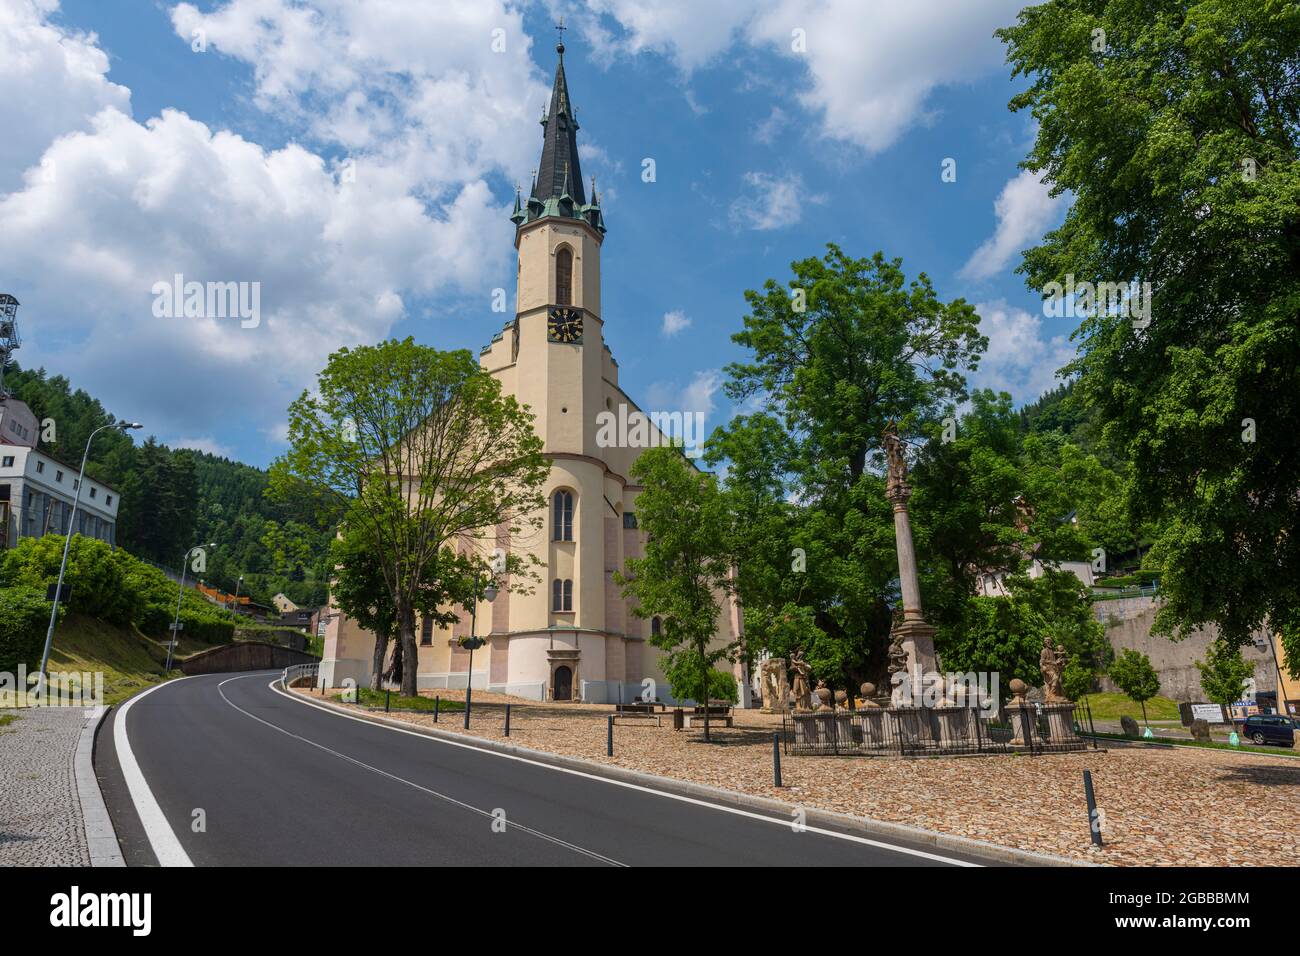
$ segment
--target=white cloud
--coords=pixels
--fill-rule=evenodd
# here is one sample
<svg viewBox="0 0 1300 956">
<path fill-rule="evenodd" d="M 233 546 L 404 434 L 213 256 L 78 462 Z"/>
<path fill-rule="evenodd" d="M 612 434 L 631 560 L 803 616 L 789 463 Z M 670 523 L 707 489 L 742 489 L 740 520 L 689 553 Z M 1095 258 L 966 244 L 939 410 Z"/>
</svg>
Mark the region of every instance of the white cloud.
<svg viewBox="0 0 1300 956">
<path fill-rule="evenodd" d="M 1059 213 L 1062 197 L 1052 197 L 1049 189 L 1033 171 L 1023 170 L 1006 184 L 993 205 L 997 222 L 993 235 L 978 247 L 959 273 L 962 278 L 977 280 L 987 279 L 1006 268 L 1016 254 L 1036 243 L 1053 224 Z"/>
<path fill-rule="evenodd" d="M 672 310 L 663 315 L 662 334 L 667 337 L 675 336 L 685 329 L 692 325 L 692 321 L 682 310 Z"/>
<path fill-rule="evenodd" d="M 647 389 L 648 410 L 672 412 L 700 412 L 707 418 L 716 408 L 715 396 L 722 384 L 723 378 L 720 368 L 696 372 L 689 383 L 683 386 L 676 382 L 657 381 Z"/>
<path fill-rule="evenodd" d="M 823 195 L 807 193 L 801 176 L 794 172 L 781 177 L 771 174 L 750 171 L 742 176 L 747 190 L 733 201 L 729 209 L 729 219 L 734 227 L 766 231 L 799 223 L 806 205 L 823 203 L 827 199 Z"/>
<path fill-rule="evenodd" d="M 89 118 L 107 105 L 130 113 L 130 91 L 106 79 L 110 63 L 106 54 L 98 48 L 95 35 L 72 31 L 49 22 L 49 18 L 58 11 L 58 0 L 8 0 L 0 6 L 0 121 L 0 194 L 21 187 L 23 171 L 38 164 L 43 152 L 58 135 L 87 127 Z M 31 176 L 58 176 L 58 171 L 48 166 L 42 171 L 33 169 Z"/>
<path fill-rule="evenodd" d="M 184 437 L 175 439 L 166 443 L 173 448 L 184 448 L 206 453 L 217 457 L 234 458 L 234 454 L 228 446 L 222 444 L 211 436 L 196 438 L 188 438 Z"/>
<path fill-rule="evenodd" d="M 978 369 L 970 378 L 973 386 L 1009 392 L 1018 402 L 1032 401 L 1059 383 L 1055 373 L 1074 358 L 1074 350 L 1065 335 L 1045 337 L 1042 317 L 997 299 L 993 302 L 976 304 L 975 308 L 981 318 L 980 331 L 989 338 L 989 348 L 981 359 Z"/>
<path fill-rule="evenodd" d="M 532 64 L 519 9 L 503 1 L 450 6 L 332 0 L 230 0 L 205 13 L 184 2 L 171 11 L 178 41 L 188 48 L 193 29 L 206 31 L 207 56 L 232 56 L 251 66 L 256 104 L 293 131 L 291 144 L 275 150 L 170 109 L 142 124 L 131 117 L 129 91 L 107 81 L 108 59 L 91 35 L 72 34 L 50 23 L 54 0 L 0 5 L 0 52 L 5 95 L 0 114 L 8 133 L 0 147 L 0 258 L 12 274 L 24 277 L 25 365 L 49 364 L 154 434 L 204 436 L 245 429 L 278 441 L 287 402 L 311 382 L 331 350 L 384 337 L 414 296 L 478 291 L 508 265 L 508 222 L 486 183 L 489 175 L 523 179 L 539 147 L 530 130 L 550 85 Z M 242 330 L 234 320 L 153 317 L 151 289 L 179 272 L 194 281 L 260 282 L 262 323 Z M 55 177 L 28 176 L 24 187 L 4 195 L 4 174 L 40 161 Z M 492 29 L 506 30 L 506 52 L 492 53 Z M 11 90 L 47 93 L 15 106 Z M 339 149 L 350 157 L 344 168 L 321 157 Z M 47 122 L 48 132 L 31 133 L 35 122 Z"/>
<path fill-rule="evenodd" d="M 651 6 L 637 0 L 586 0 L 589 12 L 616 21 L 622 32 L 613 35 L 600 24 L 584 31 L 624 54 L 635 54 L 648 50 L 665 53 L 685 74 L 706 65 L 741 41 L 765 56 L 775 53 L 804 65 L 808 83 L 797 95 L 800 105 L 819 116 L 821 136 L 850 143 L 872 154 L 889 148 L 910 126 L 934 120 L 928 100 L 936 88 L 966 82 L 1003 64 L 1003 51 L 992 30 L 1013 23 L 1025 0 L 982 0 L 955 4 L 952 0 L 911 0 L 905 4 L 886 0 L 739 0 L 702 4 L 695 0 L 661 0 Z M 803 31 L 807 50 L 794 50 L 795 30 Z"/>
</svg>

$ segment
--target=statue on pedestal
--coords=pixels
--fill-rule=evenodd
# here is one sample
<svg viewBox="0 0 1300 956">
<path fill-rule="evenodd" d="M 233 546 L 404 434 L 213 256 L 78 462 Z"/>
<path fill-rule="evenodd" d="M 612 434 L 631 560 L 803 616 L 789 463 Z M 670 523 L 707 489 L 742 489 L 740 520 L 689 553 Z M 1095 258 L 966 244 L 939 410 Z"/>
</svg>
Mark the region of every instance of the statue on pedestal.
<svg viewBox="0 0 1300 956">
<path fill-rule="evenodd" d="M 786 662 L 783 658 L 771 658 L 763 662 L 761 670 L 762 681 L 763 711 L 771 713 L 781 711 L 790 692 L 788 681 Z"/>
<path fill-rule="evenodd" d="M 794 650 L 791 655 L 790 668 L 794 675 L 792 683 L 791 693 L 796 702 L 796 709 L 802 711 L 811 711 L 811 667 L 804 659 L 802 650 Z"/>
<path fill-rule="evenodd" d="M 1058 642 L 1054 644 L 1049 634 L 1045 639 L 1040 655 L 1040 670 L 1042 675 L 1045 700 L 1049 702 L 1062 702 L 1067 700 L 1062 687 L 1062 676 L 1067 659 L 1063 646 Z"/>
</svg>

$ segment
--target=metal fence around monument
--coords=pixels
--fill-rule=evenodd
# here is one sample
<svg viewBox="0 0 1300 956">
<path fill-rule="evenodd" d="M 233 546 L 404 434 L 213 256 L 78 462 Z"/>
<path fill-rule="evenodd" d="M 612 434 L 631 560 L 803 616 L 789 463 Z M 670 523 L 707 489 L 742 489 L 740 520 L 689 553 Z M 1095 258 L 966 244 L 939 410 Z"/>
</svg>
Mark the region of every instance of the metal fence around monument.
<svg viewBox="0 0 1300 956">
<path fill-rule="evenodd" d="M 1089 744 L 1079 735 L 1091 732 L 1091 717 L 1084 703 L 1076 706 L 1071 716 L 1072 733 L 1065 731 L 1053 739 L 1050 719 L 1034 702 L 1028 702 L 1015 706 L 1005 706 L 991 716 L 976 708 L 910 708 L 826 709 L 805 713 L 786 711 L 782 717 L 782 747 L 784 754 L 796 756 L 847 756 L 914 757 L 1020 753 L 1043 754 L 1085 750 Z"/>
</svg>

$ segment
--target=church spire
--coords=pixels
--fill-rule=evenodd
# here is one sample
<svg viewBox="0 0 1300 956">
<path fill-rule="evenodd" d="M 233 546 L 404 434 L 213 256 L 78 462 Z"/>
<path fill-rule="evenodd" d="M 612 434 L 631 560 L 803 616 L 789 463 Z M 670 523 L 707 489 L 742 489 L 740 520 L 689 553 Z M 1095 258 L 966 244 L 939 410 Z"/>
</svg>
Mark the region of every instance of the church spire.
<svg viewBox="0 0 1300 956">
<path fill-rule="evenodd" d="M 556 46 L 558 58 L 549 106 L 541 121 L 544 131 L 541 159 L 527 204 L 525 221 L 548 216 L 581 219 L 604 233 L 603 218 L 594 197 L 589 204 L 585 191 L 576 138 L 579 125 L 570 99 L 564 67 L 565 46 L 562 40 Z M 563 33 L 565 28 L 562 20 L 557 27 Z"/>
</svg>

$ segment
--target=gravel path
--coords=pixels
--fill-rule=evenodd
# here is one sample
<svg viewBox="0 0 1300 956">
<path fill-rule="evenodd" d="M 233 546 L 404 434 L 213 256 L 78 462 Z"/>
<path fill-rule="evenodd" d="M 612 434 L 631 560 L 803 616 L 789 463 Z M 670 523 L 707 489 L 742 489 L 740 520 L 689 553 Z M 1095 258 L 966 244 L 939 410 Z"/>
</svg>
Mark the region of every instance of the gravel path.
<svg viewBox="0 0 1300 956">
<path fill-rule="evenodd" d="M 1117 747 L 1109 751 L 1037 756 L 1020 755 L 906 760 L 840 757 L 782 757 L 783 789 L 772 787 L 771 733 L 779 727 L 779 716 L 738 710 L 734 729 L 713 728 L 714 744 L 703 744 L 701 731 L 673 732 L 666 716 L 663 726 L 617 726 L 614 758 L 605 757 L 606 718 L 612 709 L 606 706 L 526 702 L 475 691 L 473 735 L 503 740 L 503 701 L 512 700 L 511 743 L 879 820 L 903 823 L 1018 848 L 1119 865 L 1300 865 L 1300 836 L 1294 823 L 1300 800 L 1300 760 L 1208 750 Z M 1090 850 L 1082 770 L 1091 770 L 1104 822 L 1105 849 Z M 442 714 L 438 727 L 462 734 L 460 714 Z M 430 725 L 432 716 L 393 713 L 404 720 Z M 439 691 L 443 699 L 463 699 L 463 691 Z"/>
<path fill-rule="evenodd" d="M 78 741 L 85 719 L 85 711 L 79 707 L 42 707 L 19 710 L 0 710 L 0 715 L 17 715 L 17 719 L 0 727 L 0 866 L 89 866 L 90 859 L 73 768 Z"/>
</svg>

